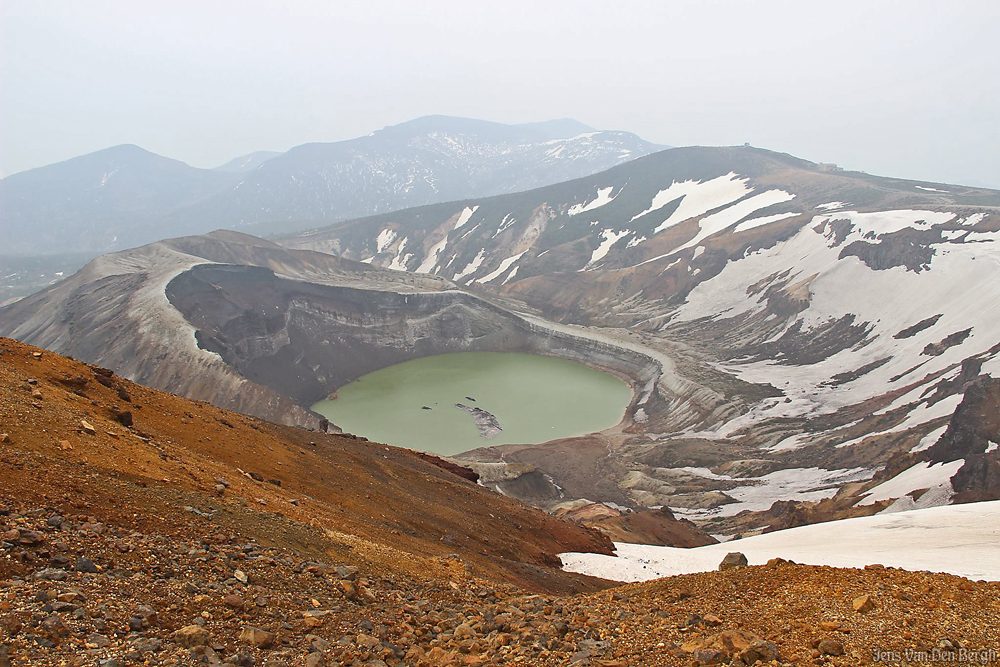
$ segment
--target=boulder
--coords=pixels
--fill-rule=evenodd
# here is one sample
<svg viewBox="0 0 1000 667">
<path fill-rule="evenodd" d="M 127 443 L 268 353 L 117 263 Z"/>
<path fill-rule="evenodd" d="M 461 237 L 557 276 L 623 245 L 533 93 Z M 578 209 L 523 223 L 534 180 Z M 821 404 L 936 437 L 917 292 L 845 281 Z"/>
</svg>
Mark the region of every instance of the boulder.
<svg viewBox="0 0 1000 667">
<path fill-rule="evenodd" d="M 829 655 L 840 656 L 844 654 L 845 650 L 843 643 L 837 639 L 831 638 L 822 638 L 818 644 L 817 648 L 821 655 Z"/>
<path fill-rule="evenodd" d="M 719 571 L 723 571 L 740 568 L 748 566 L 748 561 L 744 554 L 737 552 L 732 552 L 727 554 L 718 567 Z"/>
</svg>

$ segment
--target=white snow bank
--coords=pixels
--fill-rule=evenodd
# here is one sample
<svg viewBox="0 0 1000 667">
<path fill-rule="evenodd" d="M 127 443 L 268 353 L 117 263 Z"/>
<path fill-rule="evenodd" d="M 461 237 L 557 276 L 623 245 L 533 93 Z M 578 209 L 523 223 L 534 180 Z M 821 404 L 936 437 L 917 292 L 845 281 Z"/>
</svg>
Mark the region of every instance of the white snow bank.
<svg viewBox="0 0 1000 667">
<path fill-rule="evenodd" d="M 989 334 L 1000 326 L 1000 310 L 983 306 L 1000 300 L 1000 233 L 981 233 L 982 243 L 935 243 L 929 270 L 913 271 L 901 266 L 875 271 L 855 256 L 841 257 L 842 249 L 855 240 L 875 241 L 872 237 L 909 227 L 922 228 L 955 220 L 954 213 L 898 210 L 867 213 L 849 211 L 816 216 L 793 236 L 769 248 L 748 252 L 745 257 L 729 262 L 720 273 L 696 286 L 674 316 L 673 323 L 735 316 L 763 311 L 767 307 L 766 288 L 798 285 L 808 298 L 808 308 L 787 318 L 780 332 L 797 324 L 807 332 L 853 314 L 854 324 L 869 327 L 868 344 L 845 349 L 812 364 L 794 365 L 775 360 L 736 362 L 721 365 L 723 370 L 752 383 L 770 383 L 783 391 L 789 402 L 764 403 L 716 430 L 725 434 L 761 419 L 828 413 L 885 393 L 888 389 L 948 371 L 972 355 L 988 353 L 997 340 Z M 907 420 L 892 430 L 898 432 L 952 413 L 960 396 L 927 407 L 924 385 L 894 402 L 893 408 L 912 403 Z M 961 344 L 952 346 L 936 357 L 922 354 L 927 345 L 939 343 L 945 335 L 971 328 L 973 333 Z M 940 315 L 938 323 L 901 343 L 894 335 L 919 321 Z M 830 379 L 888 358 L 887 362 L 846 383 L 829 383 Z M 842 218 L 853 222 L 847 238 L 835 236 L 831 223 Z M 1000 371 L 1000 357 L 987 354 L 982 372 Z"/>
<path fill-rule="evenodd" d="M 654 234 L 686 220 L 703 214 L 718 207 L 727 205 L 743 197 L 753 189 L 747 186 L 748 179 L 741 179 L 733 171 L 725 175 L 704 182 L 694 181 L 672 182 L 669 187 L 658 192 L 652 200 L 650 207 L 632 217 L 633 221 L 649 213 L 660 209 L 679 198 L 683 197 L 676 210 L 654 230 Z"/>
<path fill-rule="evenodd" d="M 799 215 L 797 212 L 788 212 L 751 219 L 741 223 L 734 229 L 734 233 L 738 233 L 746 231 L 792 217 Z"/>
<path fill-rule="evenodd" d="M 453 230 L 457 230 L 466 224 L 470 220 L 472 216 L 479 207 L 478 205 L 473 207 L 466 207 L 462 212 L 454 225 Z"/>
<path fill-rule="evenodd" d="M 601 233 L 602 240 L 598 247 L 592 253 L 591 258 L 584 268 L 585 269 L 589 268 L 607 255 L 613 245 L 626 236 L 635 232 L 631 230 L 625 230 L 620 232 L 616 232 L 612 230 L 605 229 Z"/>
<path fill-rule="evenodd" d="M 510 268 L 510 266 L 524 255 L 525 251 L 517 254 L 502 261 L 497 269 L 481 278 L 476 279 L 474 282 L 487 283 L 497 278 Z"/>
<path fill-rule="evenodd" d="M 439 258 L 446 247 L 448 240 L 447 235 L 442 240 L 430 248 L 426 257 L 416 270 L 416 273 L 424 274 L 429 273 L 437 266 Z"/>
<path fill-rule="evenodd" d="M 790 201 L 795 195 L 782 190 L 771 190 L 748 198 L 702 219 L 699 223 L 699 231 L 696 236 L 686 243 L 676 248 L 671 252 L 676 253 L 699 244 L 705 239 L 722 231 L 751 214 L 761 209 L 780 203 Z"/>
<path fill-rule="evenodd" d="M 473 260 L 469 262 L 463 270 L 454 276 L 453 280 L 458 281 L 468 276 L 473 274 L 477 271 L 484 260 L 486 251 L 482 249 Z"/>
<path fill-rule="evenodd" d="M 386 228 L 379 232 L 376 238 L 377 254 L 385 251 L 393 242 L 396 239 L 397 235 L 396 231 Z"/>
<path fill-rule="evenodd" d="M 607 204 L 614 200 L 617 195 L 611 196 L 614 187 L 610 186 L 605 188 L 599 188 L 597 197 L 591 201 L 585 204 L 576 204 L 570 207 L 567 212 L 569 216 L 574 216 L 598 208 Z"/>
<path fill-rule="evenodd" d="M 928 449 L 936 443 L 946 431 L 948 427 L 947 424 L 932 431 L 923 437 L 918 444 L 909 451 L 913 453 L 919 452 Z"/>
<path fill-rule="evenodd" d="M 565 570 L 620 581 L 642 581 L 668 576 L 715 570 L 726 554 L 735 551 L 743 553 L 751 565 L 760 565 L 772 558 L 779 557 L 806 564 L 842 567 L 861 567 L 874 563 L 911 570 L 925 570 L 949 573 L 974 579 L 1000 581 L 1000 500 L 861 517 L 805 526 L 693 549 L 616 543 L 617 557 L 583 553 L 560 554 Z"/>
<path fill-rule="evenodd" d="M 866 468 L 834 469 L 815 468 L 793 468 L 776 471 L 760 477 L 746 478 L 736 478 L 714 474 L 709 469 L 693 468 L 681 468 L 686 472 L 708 478 L 741 482 L 745 484 L 725 491 L 726 495 L 737 501 L 712 508 L 695 510 L 672 507 L 673 512 L 686 518 L 706 518 L 712 516 L 733 516 L 745 510 L 762 511 L 769 509 L 775 501 L 817 501 L 831 497 L 845 484 L 870 479 L 875 471 Z"/>
</svg>

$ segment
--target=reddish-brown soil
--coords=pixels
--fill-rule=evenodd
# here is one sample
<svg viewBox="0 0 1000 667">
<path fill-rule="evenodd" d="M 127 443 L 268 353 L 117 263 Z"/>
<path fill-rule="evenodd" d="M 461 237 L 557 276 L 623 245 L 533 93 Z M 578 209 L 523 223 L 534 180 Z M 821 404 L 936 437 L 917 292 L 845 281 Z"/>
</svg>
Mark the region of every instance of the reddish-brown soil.
<svg viewBox="0 0 1000 667">
<path fill-rule="evenodd" d="M 910 650 L 996 663 L 1000 639 L 1000 584 L 888 569 L 847 570 L 785 563 L 686 576 L 608 589 L 611 583 L 563 573 L 552 556 L 560 550 L 607 549 L 607 537 L 511 501 L 410 452 L 364 441 L 283 427 L 134 385 L 93 367 L 0 338 L 0 659 L 0 665 L 242 665 L 337 665 L 443 667 L 451 665 L 590 665 L 607 667 L 708 664 L 859 665 L 876 661 L 900 664 Z"/>
</svg>

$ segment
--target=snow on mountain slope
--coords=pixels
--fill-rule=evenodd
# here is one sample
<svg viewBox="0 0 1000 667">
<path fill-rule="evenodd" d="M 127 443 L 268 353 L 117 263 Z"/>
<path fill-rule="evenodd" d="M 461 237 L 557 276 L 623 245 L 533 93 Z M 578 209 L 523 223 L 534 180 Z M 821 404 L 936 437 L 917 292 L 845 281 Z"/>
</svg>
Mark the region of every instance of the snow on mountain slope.
<svg viewBox="0 0 1000 667">
<path fill-rule="evenodd" d="M 679 513 L 737 530 L 736 514 L 758 486 L 770 489 L 747 509 L 760 514 L 777 501 L 825 503 L 837 512 L 848 512 L 860 498 L 837 495 L 844 488 L 852 495 L 928 458 L 934 442 L 923 443 L 914 460 L 896 461 L 953 418 L 971 382 L 1000 370 L 1000 258 L 1000 192 L 948 185 L 947 192 L 925 192 L 906 181 L 828 170 L 794 157 L 751 148 L 681 148 L 660 152 L 589 177 L 521 193 L 453 202 L 354 220 L 280 242 L 285 246 L 325 251 L 384 267 L 397 258 L 372 241 L 387 230 L 409 238 L 407 270 L 435 273 L 467 287 L 522 301 L 551 320 L 606 333 L 606 338 L 637 347 L 663 365 L 661 380 L 638 393 L 619 432 L 602 436 L 616 461 L 614 489 L 598 499 L 648 508 L 666 504 Z M 942 469 L 967 478 L 965 492 L 942 481 L 915 506 L 983 493 L 1000 499 L 1000 482 L 971 470 L 985 463 L 952 453 Z M 746 470 L 713 478 L 677 472 L 692 466 L 718 471 L 742 459 Z M 563 488 L 567 472 L 555 457 L 544 470 Z M 809 480 L 809 470 L 822 471 L 827 483 Z M 786 472 L 805 478 L 772 485 Z"/>
<path fill-rule="evenodd" d="M 751 417 L 773 416 L 791 417 L 833 410 L 883 393 L 889 387 L 901 387 L 920 378 L 911 374 L 917 366 L 921 377 L 950 370 L 965 358 L 987 352 L 999 342 L 994 333 L 1000 330 L 1000 312 L 982 305 L 1000 302 L 1000 281 L 996 280 L 1000 263 L 1000 233 L 982 233 L 971 243 L 971 234 L 954 241 L 940 237 L 927 243 L 932 253 L 919 271 L 903 266 L 875 270 L 858 257 L 843 254 L 852 241 L 879 240 L 885 235 L 911 228 L 927 228 L 956 220 L 952 212 L 890 211 L 859 216 L 851 212 L 819 216 L 807 220 L 792 238 L 748 255 L 740 261 L 729 263 L 718 275 L 695 286 L 671 323 L 755 316 L 768 310 L 767 289 L 774 285 L 791 285 L 807 279 L 808 307 L 783 322 L 783 333 L 815 331 L 848 317 L 865 325 L 864 344 L 843 349 L 811 364 L 791 365 L 786 360 L 771 358 L 730 364 L 725 367 L 746 382 L 771 381 L 781 372 L 781 390 L 793 401 L 771 405 Z M 971 329 L 967 337 L 936 354 L 929 354 L 927 346 L 937 344 L 951 334 Z M 935 323 L 901 342 L 897 334 L 913 324 L 936 317 Z M 834 384 L 828 382 L 834 377 L 879 362 L 879 366 L 857 378 Z M 832 224 L 842 219 L 856 225 L 847 236 L 838 236 Z M 977 286 L 974 290 L 955 291 L 958 285 Z M 762 285 L 759 280 L 774 275 L 773 281 Z M 923 391 L 915 391 L 909 399 L 915 401 Z"/>
<path fill-rule="evenodd" d="M 944 572 L 977 580 L 1000 581 L 1000 500 L 841 520 L 794 528 L 692 549 L 616 543 L 617 556 L 577 553 L 560 554 L 565 570 L 620 581 L 644 581 L 661 577 L 716 570 L 727 553 L 738 552 L 745 554 L 750 565 L 761 565 L 773 558 L 782 558 L 804 564 L 859 568 L 873 564 L 918 571 Z"/>
</svg>

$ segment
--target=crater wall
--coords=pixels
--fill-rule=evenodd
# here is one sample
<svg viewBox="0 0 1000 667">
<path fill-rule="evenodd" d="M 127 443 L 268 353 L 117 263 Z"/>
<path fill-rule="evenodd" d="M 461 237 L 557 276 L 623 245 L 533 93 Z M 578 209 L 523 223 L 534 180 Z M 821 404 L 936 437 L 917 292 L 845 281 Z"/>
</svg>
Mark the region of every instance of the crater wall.
<svg viewBox="0 0 1000 667">
<path fill-rule="evenodd" d="M 550 355 L 578 361 L 621 377 L 637 388 L 659 378 L 660 366 L 656 361 L 635 351 L 549 329 L 467 293 L 456 291 L 403 293 L 301 282 L 283 278 L 264 268 L 228 265 L 201 265 L 180 274 L 167 285 L 167 298 L 195 328 L 199 346 L 216 353 L 241 375 L 307 407 L 360 376 L 386 366 L 426 356 L 465 351 L 517 352 Z"/>
</svg>

